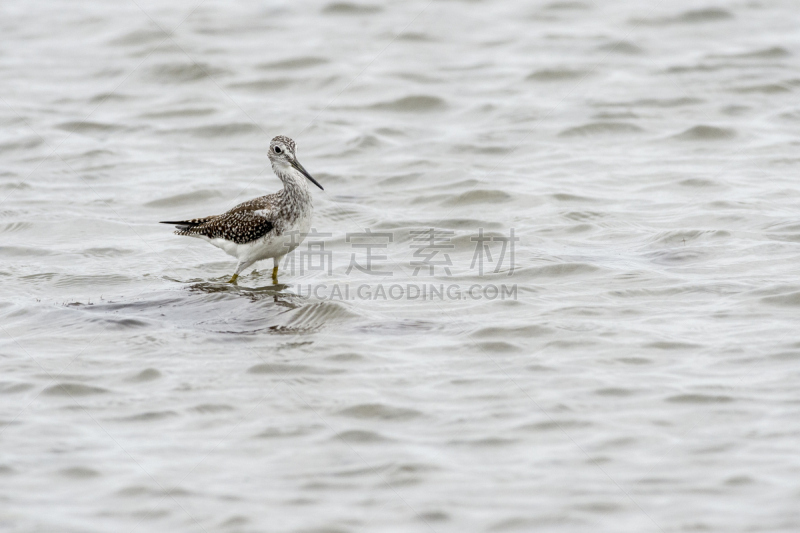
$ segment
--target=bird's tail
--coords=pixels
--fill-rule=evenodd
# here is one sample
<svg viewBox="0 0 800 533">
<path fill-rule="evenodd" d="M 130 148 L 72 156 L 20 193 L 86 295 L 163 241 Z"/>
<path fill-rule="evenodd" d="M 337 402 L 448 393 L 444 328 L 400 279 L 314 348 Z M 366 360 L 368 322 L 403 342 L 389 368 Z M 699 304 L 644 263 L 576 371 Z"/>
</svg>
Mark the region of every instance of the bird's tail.
<svg viewBox="0 0 800 533">
<path fill-rule="evenodd" d="M 175 225 L 176 229 L 183 231 L 187 230 L 202 224 L 207 221 L 208 221 L 210 217 L 205 217 L 207 218 L 193 219 L 182 221 L 161 221 L 158 223 Z"/>
</svg>

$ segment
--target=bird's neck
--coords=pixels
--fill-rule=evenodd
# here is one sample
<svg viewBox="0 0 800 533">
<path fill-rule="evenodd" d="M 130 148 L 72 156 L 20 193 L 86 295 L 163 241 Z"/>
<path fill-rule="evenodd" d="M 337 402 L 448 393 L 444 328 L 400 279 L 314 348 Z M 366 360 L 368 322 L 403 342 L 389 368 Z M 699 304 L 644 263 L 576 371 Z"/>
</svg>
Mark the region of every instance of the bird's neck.
<svg viewBox="0 0 800 533">
<path fill-rule="evenodd" d="M 289 203 L 296 205 L 297 207 L 304 206 L 312 207 L 312 198 L 306 177 L 292 167 L 274 165 L 273 169 L 275 173 L 283 183 L 284 187 L 282 193 L 285 200 Z"/>
</svg>

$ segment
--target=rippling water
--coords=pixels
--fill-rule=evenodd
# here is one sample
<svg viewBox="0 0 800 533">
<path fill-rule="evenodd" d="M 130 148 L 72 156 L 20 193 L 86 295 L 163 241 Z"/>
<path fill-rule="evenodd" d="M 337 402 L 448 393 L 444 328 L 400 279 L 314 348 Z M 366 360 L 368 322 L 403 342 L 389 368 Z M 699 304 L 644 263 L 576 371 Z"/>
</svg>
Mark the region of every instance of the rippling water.
<svg viewBox="0 0 800 533">
<path fill-rule="evenodd" d="M 790 2 L 393 1 L 384 3 L 180 1 L 5 2 L 0 8 L 0 280 L 0 529 L 7 531 L 577 531 L 796 531 L 800 528 L 798 438 L 800 199 L 797 127 L 800 123 L 800 11 Z M 157 220 L 213 214 L 280 187 L 265 158 L 268 141 L 278 133 L 296 138 L 301 161 L 327 188 L 315 192 L 316 222 L 331 270 L 282 271 L 280 285 L 271 285 L 268 266 L 228 286 L 235 261 L 205 243 L 175 236 Z M 515 297 L 380 298 L 377 286 L 516 286 Z M 450 272 L 414 270 L 419 257 L 412 231 L 446 231 Z M 356 231 L 389 233 L 378 276 L 349 267 Z M 514 229 L 514 261 L 476 273 L 476 237 L 507 238 Z M 332 287 L 353 291 L 366 284 L 366 298 L 336 298 Z M 502 241 L 490 241 L 496 263 Z"/>
</svg>

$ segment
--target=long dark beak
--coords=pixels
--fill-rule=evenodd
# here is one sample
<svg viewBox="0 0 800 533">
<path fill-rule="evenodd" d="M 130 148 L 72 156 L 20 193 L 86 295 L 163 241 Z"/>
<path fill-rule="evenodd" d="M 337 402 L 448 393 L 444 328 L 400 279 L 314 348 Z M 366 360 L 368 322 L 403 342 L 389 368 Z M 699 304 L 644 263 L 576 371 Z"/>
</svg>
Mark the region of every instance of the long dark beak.
<svg viewBox="0 0 800 533">
<path fill-rule="evenodd" d="M 322 190 L 324 189 L 304 168 L 295 158 L 290 164 L 301 173 Z"/>
</svg>

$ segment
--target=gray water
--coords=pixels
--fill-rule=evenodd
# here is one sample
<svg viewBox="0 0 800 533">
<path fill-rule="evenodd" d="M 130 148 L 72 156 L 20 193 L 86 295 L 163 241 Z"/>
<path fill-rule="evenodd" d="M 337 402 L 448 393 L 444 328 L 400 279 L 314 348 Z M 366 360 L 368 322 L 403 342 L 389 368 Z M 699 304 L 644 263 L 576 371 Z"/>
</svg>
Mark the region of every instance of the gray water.
<svg viewBox="0 0 800 533">
<path fill-rule="evenodd" d="M 794 2 L 395 1 L 386 3 L 180 1 L 5 2 L 0 6 L 0 530 L 18 532 L 796 531 L 800 529 L 800 11 Z M 314 191 L 316 240 L 312 253 L 283 266 L 278 286 L 270 281 L 270 263 L 226 285 L 236 261 L 208 244 L 173 234 L 157 221 L 219 213 L 244 200 L 279 189 L 265 150 L 274 134 L 297 139 L 299 160 L 327 189 Z M 383 274 L 349 267 L 365 251 L 346 235 L 367 230 L 388 234 L 372 266 Z M 432 276 L 411 232 L 436 229 L 443 237 Z M 481 231 L 496 263 L 479 270 L 474 256 Z M 456 287 L 447 296 L 412 297 L 416 288 Z M 301 260 L 327 261 L 326 268 L 311 270 Z"/>
</svg>

